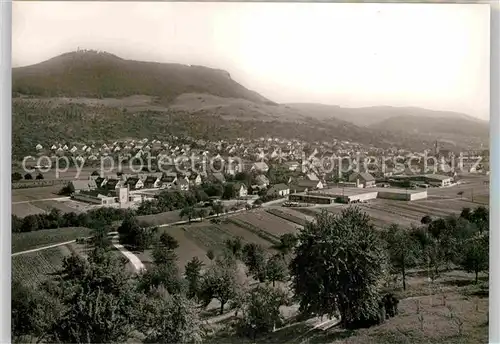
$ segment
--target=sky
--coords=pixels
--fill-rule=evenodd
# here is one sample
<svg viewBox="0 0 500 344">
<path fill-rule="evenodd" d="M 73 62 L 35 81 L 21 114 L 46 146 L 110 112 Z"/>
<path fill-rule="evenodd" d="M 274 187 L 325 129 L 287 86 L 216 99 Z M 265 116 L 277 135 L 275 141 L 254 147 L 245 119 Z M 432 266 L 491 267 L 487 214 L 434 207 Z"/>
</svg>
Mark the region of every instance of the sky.
<svg viewBox="0 0 500 344">
<path fill-rule="evenodd" d="M 278 103 L 319 103 L 353 107 L 384 105 L 395 106 L 415 106 L 438 110 L 456 111 L 484 119 L 489 119 L 490 73 L 490 8 L 484 4 L 414 4 L 260 3 L 124 2 L 33 2 L 15 1 L 13 5 L 13 67 L 35 64 L 77 48 L 103 50 L 127 59 L 202 65 L 227 70 L 235 81 Z"/>
</svg>

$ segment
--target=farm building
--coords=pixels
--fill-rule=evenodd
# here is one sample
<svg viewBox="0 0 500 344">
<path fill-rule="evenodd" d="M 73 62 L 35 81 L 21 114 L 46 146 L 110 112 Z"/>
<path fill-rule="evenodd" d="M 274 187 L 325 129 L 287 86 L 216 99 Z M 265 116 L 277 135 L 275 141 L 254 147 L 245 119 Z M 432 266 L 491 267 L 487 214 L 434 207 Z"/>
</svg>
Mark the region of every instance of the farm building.
<svg viewBox="0 0 500 344">
<path fill-rule="evenodd" d="M 70 186 L 75 190 L 75 194 L 81 191 L 88 191 L 93 190 L 97 188 L 97 186 L 94 180 L 75 180 L 69 182 Z"/>
<path fill-rule="evenodd" d="M 358 188 L 332 188 L 302 193 L 294 193 L 289 196 L 289 200 L 302 202 L 324 204 L 334 203 L 335 201 L 344 203 L 361 202 L 378 198 L 383 199 L 388 199 L 408 201 L 423 199 L 427 199 L 427 191 L 414 190 L 396 189 L 380 188 L 372 187 L 369 191 Z M 328 202 L 323 198 L 327 198 L 331 201 Z"/>
<path fill-rule="evenodd" d="M 297 181 L 297 182 L 290 186 L 290 190 L 296 193 L 297 192 L 309 191 L 312 190 L 323 189 L 324 187 L 323 183 L 320 181 L 300 180 Z"/>
<path fill-rule="evenodd" d="M 285 184 L 275 184 L 277 185 L 273 185 L 267 192 L 267 195 L 278 196 L 284 196 L 289 195 L 290 191 L 290 188 Z"/>
<path fill-rule="evenodd" d="M 366 188 L 375 186 L 375 178 L 370 174 L 365 172 L 357 173 L 356 172 L 352 174 L 349 177 L 348 181 L 352 183 L 356 183 L 356 186 Z"/>
<path fill-rule="evenodd" d="M 425 175 L 425 178 L 427 182 L 431 185 L 436 186 L 449 186 L 452 182 L 452 177 L 443 175 L 431 174 L 429 175 Z"/>
<path fill-rule="evenodd" d="M 116 203 L 116 201 L 114 197 L 108 196 L 102 194 L 97 191 L 81 191 L 77 193 L 75 193 L 72 197 L 72 199 L 88 203 L 96 204 L 101 205 L 110 205 L 114 203 Z"/>
</svg>

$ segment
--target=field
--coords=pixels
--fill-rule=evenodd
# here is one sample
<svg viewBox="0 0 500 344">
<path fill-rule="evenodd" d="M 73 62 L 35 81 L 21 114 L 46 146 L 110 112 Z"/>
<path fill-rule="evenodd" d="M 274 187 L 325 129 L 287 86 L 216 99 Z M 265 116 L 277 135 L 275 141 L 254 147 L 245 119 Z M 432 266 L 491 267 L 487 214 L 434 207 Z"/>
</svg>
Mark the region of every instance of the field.
<svg viewBox="0 0 500 344">
<path fill-rule="evenodd" d="M 49 201 L 41 201 L 34 203 L 36 206 L 47 211 L 49 211 L 54 208 L 59 210 L 63 213 L 73 212 L 78 213 L 82 212 L 81 211 L 81 210 L 67 205 L 67 202 L 63 201 L 60 201 L 53 200 Z"/>
<path fill-rule="evenodd" d="M 81 227 L 69 227 L 65 228 L 61 228 L 42 230 L 25 233 L 12 233 L 12 253 L 14 253 L 59 243 L 74 240 L 81 237 L 86 237 L 90 235 L 91 231 L 89 228 Z"/>
<path fill-rule="evenodd" d="M 179 209 L 174 211 L 172 211 L 149 215 L 138 216 L 137 219 L 142 222 L 144 222 L 151 226 L 155 226 L 164 224 L 168 223 L 172 223 L 183 220 L 182 219 L 179 215 L 180 213 Z"/>
<path fill-rule="evenodd" d="M 58 194 L 62 187 L 63 186 L 49 186 L 45 187 L 41 187 L 22 189 L 13 189 L 11 194 L 12 196 L 12 202 L 34 201 L 35 200 L 57 198 L 62 196 L 58 195 Z"/>
<path fill-rule="evenodd" d="M 265 231 L 273 236 L 278 237 L 283 234 L 288 233 L 293 233 L 297 232 L 297 225 L 261 210 L 254 210 L 232 217 L 236 220 L 241 222 L 255 227 Z"/>
<path fill-rule="evenodd" d="M 61 270 L 64 257 L 71 254 L 70 250 L 66 245 L 15 256 L 12 257 L 12 277 L 13 281 L 18 281 L 29 286 L 34 286 L 48 279 L 59 271 Z"/>
<path fill-rule="evenodd" d="M 11 209 L 12 214 L 22 218 L 23 217 L 30 215 L 34 215 L 39 214 L 46 213 L 46 210 L 43 209 L 38 207 L 31 203 L 22 203 L 18 204 L 12 204 Z"/>
</svg>

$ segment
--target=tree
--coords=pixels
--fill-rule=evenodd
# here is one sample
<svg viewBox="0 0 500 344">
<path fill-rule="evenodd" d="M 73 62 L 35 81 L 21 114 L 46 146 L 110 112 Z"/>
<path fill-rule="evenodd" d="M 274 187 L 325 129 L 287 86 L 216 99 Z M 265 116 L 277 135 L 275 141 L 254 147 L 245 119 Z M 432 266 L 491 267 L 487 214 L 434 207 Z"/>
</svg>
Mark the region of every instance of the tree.
<svg viewBox="0 0 500 344">
<path fill-rule="evenodd" d="M 288 267 L 286 262 L 282 255 L 273 255 L 267 262 L 265 270 L 266 270 L 266 274 L 267 280 L 271 281 L 274 288 L 276 281 L 285 281 L 288 274 Z"/>
<path fill-rule="evenodd" d="M 197 210 L 196 215 L 197 217 L 201 219 L 202 222 L 203 220 L 207 215 L 207 211 L 203 208 L 201 208 Z"/>
<path fill-rule="evenodd" d="M 130 276 L 123 267 L 123 262 L 108 252 L 100 250 L 96 250 L 89 255 L 85 272 L 67 276 L 64 282 L 55 287 L 57 293 L 61 296 L 64 307 L 64 311 L 58 322 L 52 327 L 47 338 L 47 342 L 71 342 L 86 343 L 123 342 L 127 340 L 134 329 L 138 316 L 136 309 L 139 300 Z M 78 271 L 81 262 L 76 259 L 67 263 L 67 271 Z M 74 263 L 77 267 L 71 267 Z"/>
<path fill-rule="evenodd" d="M 291 253 L 297 244 L 298 243 L 296 234 L 291 233 L 286 233 L 280 236 L 280 244 L 278 245 L 278 249 L 285 255 Z"/>
<path fill-rule="evenodd" d="M 214 202 L 212 206 L 212 209 L 214 213 L 215 213 L 217 217 L 222 213 L 224 212 L 224 207 L 221 202 Z"/>
<path fill-rule="evenodd" d="M 202 339 L 202 330 L 198 312 L 194 303 L 182 295 L 171 296 L 160 290 L 157 293 L 144 299 L 145 303 L 141 310 L 142 317 L 140 323 L 139 328 L 146 337 L 144 343 L 201 343 Z"/>
<path fill-rule="evenodd" d="M 240 237 L 235 237 L 237 238 L 232 238 L 226 239 L 225 243 L 226 249 L 227 249 L 232 253 L 234 257 L 239 258 L 241 257 L 243 246 L 242 238 Z"/>
<path fill-rule="evenodd" d="M 25 180 L 32 180 L 33 178 L 31 174 L 30 173 L 26 173 L 24 177 Z"/>
<path fill-rule="evenodd" d="M 16 173 L 12 173 L 11 178 L 13 182 L 17 182 L 23 179 L 23 176 L 18 172 L 14 172 Z"/>
<path fill-rule="evenodd" d="M 42 173 L 38 173 L 38 175 L 36 177 L 37 180 L 43 180 L 44 178 L 43 174 Z"/>
<path fill-rule="evenodd" d="M 392 267 L 399 271 L 402 276 L 403 290 L 406 290 L 406 274 L 407 268 L 415 265 L 418 257 L 418 245 L 415 239 L 411 236 L 409 231 L 396 225 L 391 225 L 385 234 L 385 238 L 387 243 L 387 248 L 389 255 L 389 257 Z"/>
<path fill-rule="evenodd" d="M 461 197 L 459 198 L 463 198 L 464 191 L 460 191 L 456 194 L 459 196 Z"/>
<path fill-rule="evenodd" d="M 160 244 L 168 250 L 174 250 L 178 248 L 179 247 L 179 243 L 178 242 L 172 235 L 167 232 L 163 232 L 160 236 Z"/>
<path fill-rule="evenodd" d="M 11 295 L 11 326 L 13 342 L 25 343 L 29 341 L 27 337 L 33 337 L 37 342 L 43 341 L 52 327 L 56 326 L 62 314 L 63 306 L 59 300 L 49 294 L 42 288 L 27 288 L 21 283 L 13 280 Z"/>
<path fill-rule="evenodd" d="M 91 241 L 94 246 L 99 248 L 106 249 L 110 248 L 112 243 L 111 240 L 110 236 L 108 235 L 109 229 L 103 226 L 92 230 L 92 237 Z"/>
<path fill-rule="evenodd" d="M 489 229 L 489 211 L 486 207 L 482 206 L 478 206 L 473 212 L 470 217 L 470 221 L 474 223 L 478 228 L 480 232 L 488 231 Z"/>
<path fill-rule="evenodd" d="M 472 213 L 470 208 L 466 207 L 464 207 L 461 212 L 460 217 L 465 219 L 469 221 L 471 220 L 471 217 Z"/>
<path fill-rule="evenodd" d="M 218 259 L 215 264 L 211 265 L 206 273 L 203 277 L 199 295 L 206 305 L 213 299 L 220 301 L 220 314 L 223 314 L 226 303 L 232 299 L 236 294 L 237 285 L 236 274 L 236 265 L 228 264 L 226 260 Z"/>
<path fill-rule="evenodd" d="M 237 191 L 233 183 L 226 183 L 224 186 L 224 191 L 222 197 L 223 199 L 227 199 L 227 200 L 231 199 L 236 198 L 236 195 Z"/>
<path fill-rule="evenodd" d="M 243 306 L 243 317 L 242 322 L 243 328 L 247 334 L 251 335 L 254 341 L 257 333 L 267 333 L 272 331 L 276 326 L 281 324 L 283 320 L 283 316 L 280 312 L 280 306 L 287 304 L 287 295 L 281 290 L 267 286 L 263 286 L 259 285 L 252 290 L 246 299 Z"/>
<path fill-rule="evenodd" d="M 477 284 L 478 280 L 478 276 L 479 272 L 488 270 L 489 264 L 489 237 L 488 233 L 477 233 L 475 236 L 464 241 L 462 245 L 461 251 L 462 251 L 461 257 L 460 264 L 465 271 L 475 273 L 475 283 Z"/>
<path fill-rule="evenodd" d="M 184 290 L 184 285 L 177 263 L 177 258 L 174 252 L 166 250 L 162 247 L 156 246 L 153 252 L 153 256 L 155 264 L 150 268 L 141 274 L 139 278 L 139 290 L 147 292 L 150 292 L 160 287 L 165 288 L 169 294 L 179 294 Z"/>
<path fill-rule="evenodd" d="M 421 220 L 421 224 L 425 225 L 429 225 L 432 221 L 432 218 L 428 215 L 424 215 L 426 216 L 423 216 Z"/>
<path fill-rule="evenodd" d="M 319 315 L 336 315 L 340 313 L 343 325 L 348 328 L 358 326 L 361 322 L 371 319 L 379 319 L 379 303 L 381 299 L 378 288 L 385 264 L 385 256 L 379 235 L 375 231 L 368 215 L 362 212 L 357 207 L 349 207 L 340 214 L 336 215 L 323 211 L 316 216 L 316 221 L 308 223 L 298 234 L 299 245 L 296 249 L 296 254 L 291 263 L 292 286 L 296 296 L 299 300 L 301 311 L 308 313 L 313 312 Z"/>
<path fill-rule="evenodd" d="M 266 279 L 265 271 L 266 263 L 266 258 L 265 251 L 263 247 L 257 244 L 253 243 L 248 243 L 243 247 L 242 255 L 243 261 L 247 267 L 250 275 L 262 282 Z"/>
<path fill-rule="evenodd" d="M 122 223 L 118 229 L 120 243 L 131 246 L 135 249 L 139 251 L 143 251 L 149 248 L 152 244 L 154 240 L 156 234 L 158 230 L 158 227 L 148 227 L 138 222 L 138 220 L 134 217 L 129 215 L 125 217 Z"/>
<path fill-rule="evenodd" d="M 153 248 L 152 256 L 155 263 L 156 264 L 165 264 L 173 261 L 174 263 L 177 259 L 177 256 L 173 250 L 161 245 L 155 245 Z"/>
<path fill-rule="evenodd" d="M 188 298 L 196 297 L 199 293 L 200 289 L 201 277 L 201 270 L 203 266 L 203 262 L 198 259 L 198 257 L 194 257 L 185 265 L 185 277 L 188 283 L 188 289 L 187 294 Z"/>
<path fill-rule="evenodd" d="M 215 254 L 214 254 L 213 250 L 208 250 L 206 254 L 209 259 L 212 260 L 215 258 Z"/>
<path fill-rule="evenodd" d="M 188 222 L 192 222 L 191 221 L 195 216 L 196 215 L 195 210 L 193 207 L 189 206 L 184 208 L 183 208 L 179 214 L 181 218 L 188 218 Z"/>
</svg>

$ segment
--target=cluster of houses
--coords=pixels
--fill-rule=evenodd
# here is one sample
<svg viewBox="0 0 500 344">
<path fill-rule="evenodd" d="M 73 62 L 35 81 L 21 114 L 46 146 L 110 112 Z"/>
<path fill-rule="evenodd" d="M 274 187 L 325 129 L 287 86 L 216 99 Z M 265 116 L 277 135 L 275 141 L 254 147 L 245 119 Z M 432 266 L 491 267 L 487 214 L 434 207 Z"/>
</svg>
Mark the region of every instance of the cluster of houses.
<svg viewBox="0 0 500 344">
<path fill-rule="evenodd" d="M 37 144 L 35 148 L 38 154 L 55 157 L 60 156 L 70 156 L 77 161 L 94 161 L 107 157 L 112 157 L 118 161 L 132 161 L 136 159 L 148 159 L 152 161 L 176 161 L 181 158 L 189 158 L 189 165 L 193 160 L 200 161 L 205 159 L 225 163 L 222 173 L 233 175 L 238 172 L 236 167 L 230 168 L 228 161 L 235 158 L 243 160 L 251 165 L 258 162 L 266 162 L 274 164 L 282 164 L 292 171 L 299 169 L 304 161 L 310 162 L 313 172 L 315 162 L 322 165 L 326 161 L 338 161 L 339 157 L 350 159 L 350 164 L 354 167 L 366 158 L 370 157 L 378 160 L 379 171 L 371 173 L 376 177 L 386 177 L 403 172 L 397 169 L 393 160 L 398 158 L 400 162 L 411 158 L 416 166 L 423 170 L 423 160 L 430 158 L 436 158 L 434 162 L 427 162 L 433 164 L 437 161 L 445 167 L 439 173 L 448 173 L 447 169 L 452 170 L 459 167 L 458 156 L 450 150 L 440 149 L 437 141 L 434 148 L 421 152 L 413 152 L 395 147 L 386 149 L 363 145 L 355 142 L 343 141 L 333 139 L 329 142 L 309 142 L 279 138 L 244 139 L 209 141 L 191 138 L 180 138 L 173 136 L 163 140 L 153 139 L 129 140 L 95 143 L 54 143 L 47 145 Z M 484 158 L 482 164 L 475 164 L 478 158 L 485 155 L 484 151 L 466 152 L 460 162 L 464 171 L 480 173 L 490 169 Z M 265 173 L 265 167 L 254 167 Z M 383 169 L 381 162 L 382 158 L 384 160 Z"/>
</svg>

